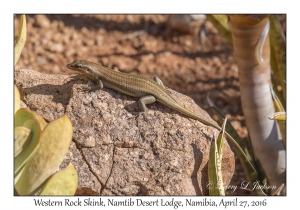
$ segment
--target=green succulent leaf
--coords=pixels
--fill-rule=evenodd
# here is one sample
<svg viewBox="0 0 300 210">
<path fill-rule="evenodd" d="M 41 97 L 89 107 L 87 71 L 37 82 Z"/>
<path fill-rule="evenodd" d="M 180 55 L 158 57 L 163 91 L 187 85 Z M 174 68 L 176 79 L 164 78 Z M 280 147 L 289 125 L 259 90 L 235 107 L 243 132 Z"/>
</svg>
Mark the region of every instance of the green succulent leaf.
<svg viewBox="0 0 300 210">
<path fill-rule="evenodd" d="M 16 85 L 14 85 L 14 113 L 20 109 L 20 94 L 18 89 Z"/>
<path fill-rule="evenodd" d="M 15 120 L 14 125 L 15 127 L 19 126 L 23 126 L 24 123 L 29 119 L 37 119 L 39 121 L 42 131 L 47 124 L 43 118 L 34 112 L 27 108 L 20 108 L 15 114 Z"/>
<path fill-rule="evenodd" d="M 46 121 L 39 115 L 37 115 L 37 119 L 38 119 L 41 126 L 42 131 L 47 125 Z"/>
<path fill-rule="evenodd" d="M 26 17 L 25 15 L 21 15 L 20 20 L 19 27 L 18 36 L 15 43 L 14 50 L 14 64 L 16 64 L 20 56 L 26 41 Z"/>
<path fill-rule="evenodd" d="M 50 196 L 53 195 L 58 195 L 65 196 L 74 195 L 76 191 L 78 183 L 78 178 L 76 170 L 74 166 L 73 166 L 71 162 L 66 168 L 52 175 L 45 184 L 43 189 L 41 190 L 40 195 Z"/>
<path fill-rule="evenodd" d="M 286 113 L 284 107 L 281 102 L 271 85 L 270 84 L 270 89 L 274 106 L 275 108 L 275 113 L 268 118 L 271 120 L 277 120 L 277 122 L 279 126 L 281 133 L 284 146 L 286 146 Z"/>
<path fill-rule="evenodd" d="M 225 118 L 223 124 L 222 129 L 219 134 L 217 140 L 217 149 L 219 156 L 220 160 L 222 160 L 223 149 L 224 143 L 224 137 L 225 127 L 227 122 L 227 118 Z M 220 161 L 220 165 L 221 167 L 221 163 Z"/>
<path fill-rule="evenodd" d="M 225 129 L 236 141 L 243 150 L 247 156 L 247 157 L 251 162 L 252 158 L 244 142 L 240 137 L 229 121 L 226 124 L 226 129 Z M 207 98 L 207 100 L 211 108 L 214 113 L 218 118 L 218 122 L 222 124 L 223 120 L 225 117 L 222 113 L 210 98 L 208 93 Z M 235 149 L 235 150 L 240 160 L 244 163 L 243 166 L 247 166 L 247 171 L 251 171 L 252 174 L 253 170 L 252 168 L 247 165 L 249 165 L 241 152 L 236 148 Z M 234 144 L 233 147 L 235 147 Z"/>
<path fill-rule="evenodd" d="M 280 85 L 282 89 L 282 90 L 278 96 L 279 96 L 284 107 L 286 107 L 286 82 L 285 84 L 286 78 L 286 42 L 284 33 L 279 21 L 278 20 L 275 15 L 271 15 L 269 19 L 270 21 L 270 38 L 271 60 L 271 66 L 278 85 Z"/>
<path fill-rule="evenodd" d="M 21 153 L 15 157 L 14 162 L 14 171 L 16 175 L 18 172 L 22 167 L 29 159 L 34 153 L 39 143 L 41 134 L 41 130 L 40 125 L 37 119 L 29 119 L 24 123 L 23 127 L 24 127 L 28 128 L 31 132 L 31 137 L 28 141 L 28 143 L 26 147 L 24 148 L 23 149 Z"/>
<path fill-rule="evenodd" d="M 224 196 L 225 194 L 224 183 L 223 183 L 221 167 L 222 161 L 222 153 L 224 142 L 223 137 L 224 139 L 224 134 L 225 126 L 227 119 L 225 119 L 222 129 L 219 134 L 216 142 L 214 138 L 214 136 L 211 145 L 208 165 L 209 185 L 210 183 L 209 190 L 209 194 L 212 196 Z"/>
<path fill-rule="evenodd" d="M 14 184 L 16 184 L 20 177 L 24 169 L 25 164 L 24 164 L 17 173 L 14 174 Z"/>
<path fill-rule="evenodd" d="M 280 100 L 274 90 L 271 84 L 270 87 L 270 88 L 272 99 L 274 106 L 276 112 L 285 112 L 285 110 Z"/>
<path fill-rule="evenodd" d="M 15 151 L 14 156 L 15 157 L 21 153 L 22 151 L 27 145 L 31 137 L 31 132 L 28 128 L 21 126 L 14 128 L 14 153 Z"/>
<path fill-rule="evenodd" d="M 51 122 L 47 125 L 43 131 L 41 138 L 40 145 L 35 153 L 26 164 L 24 170 L 15 186 L 15 188 L 20 195 L 33 195 L 36 191 L 42 187 L 45 180 L 49 178 L 56 170 L 62 162 L 64 157 L 68 150 L 70 143 L 72 139 L 72 126 L 71 122 L 68 117 L 65 115 L 58 119 Z"/>
<path fill-rule="evenodd" d="M 18 110 L 15 114 L 15 118 L 14 125 L 15 127 L 19 126 L 23 126 L 25 122 L 29 119 L 37 119 L 37 117 L 36 113 L 35 113 L 27 108 L 22 108 Z"/>
<path fill-rule="evenodd" d="M 236 145 L 231 145 L 234 147 L 235 151 L 238 156 L 239 160 L 240 160 L 246 175 L 247 179 L 250 183 L 250 188 L 252 188 L 256 189 L 250 192 L 254 195 L 263 195 L 263 193 L 261 189 L 254 188 L 253 183 L 255 183 L 259 179 L 258 175 L 252 168 L 249 164 L 247 160 L 243 155 L 235 146 Z M 226 131 L 233 137 L 243 150 L 247 156 L 250 161 L 252 160 L 250 153 L 245 144 L 238 134 L 229 121 L 226 124 Z M 218 118 L 219 122 L 223 122 L 223 120 L 225 117 L 219 110 L 210 98 L 208 93 L 207 98 L 208 102 L 211 108 L 214 113 Z M 260 176 L 264 177 L 263 175 Z"/>
<path fill-rule="evenodd" d="M 216 27 L 218 31 L 231 47 L 233 47 L 233 44 L 231 30 L 229 23 L 229 20 L 227 15 L 220 15 L 214 14 L 212 15 L 206 15 L 207 19 Z"/>
</svg>

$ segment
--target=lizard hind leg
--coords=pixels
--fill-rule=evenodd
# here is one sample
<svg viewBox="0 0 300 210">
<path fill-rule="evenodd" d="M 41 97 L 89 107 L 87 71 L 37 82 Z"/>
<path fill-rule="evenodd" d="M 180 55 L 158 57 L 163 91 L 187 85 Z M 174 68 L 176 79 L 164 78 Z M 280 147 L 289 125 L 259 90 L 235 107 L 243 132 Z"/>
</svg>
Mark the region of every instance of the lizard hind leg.
<svg viewBox="0 0 300 210">
<path fill-rule="evenodd" d="M 165 87 L 162 81 L 156 76 L 154 77 L 154 81 L 158 83 L 158 84 L 164 88 L 165 88 Z"/>
<path fill-rule="evenodd" d="M 137 117 L 145 113 L 147 109 L 146 104 L 150 104 L 155 102 L 156 100 L 156 98 L 155 97 L 151 95 L 146 95 L 148 96 L 141 97 L 138 101 L 138 105 L 141 111 L 139 112 Z"/>
<path fill-rule="evenodd" d="M 169 95 L 170 93 L 170 91 L 166 89 L 166 88 L 161 80 L 156 76 L 155 75 L 154 80 L 157 84 L 158 83 L 159 86 L 160 84 L 161 88 L 162 86 L 166 93 L 167 92 Z"/>
</svg>

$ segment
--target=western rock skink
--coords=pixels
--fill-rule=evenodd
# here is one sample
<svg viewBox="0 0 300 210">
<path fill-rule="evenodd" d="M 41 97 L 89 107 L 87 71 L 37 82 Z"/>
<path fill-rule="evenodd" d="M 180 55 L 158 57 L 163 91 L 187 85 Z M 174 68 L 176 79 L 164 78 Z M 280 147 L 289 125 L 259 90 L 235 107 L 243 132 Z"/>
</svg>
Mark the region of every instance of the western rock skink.
<svg viewBox="0 0 300 210">
<path fill-rule="evenodd" d="M 96 83 L 96 86 L 90 87 L 86 89 L 90 90 L 94 90 L 101 89 L 105 86 L 106 87 L 117 91 L 127 95 L 139 98 L 138 103 L 141 110 L 140 114 L 146 113 L 146 104 L 155 103 L 153 102 L 157 101 L 181 113 L 186 116 L 199 121 L 205 124 L 213 127 L 221 131 L 221 127 L 217 123 L 213 121 L 200 116 L 186 109 L 182 106 L 177 103 L 175 99 L 173 99 L 169 92 L 165 88 L 162 82 L 159 78 L 155 77 L 154 76 L 154 80 L 150 79 L 137 75 L 133 75 L 112 70 L 103 66 L 102 65 L 83 60 L 76 60 L 71 63 L 67 65 L 68 68 L 76 71 L 81 73 Z M 248 161 L 254 171 L 256 171 L 244 152 L 235 140 L 225 131 L 225 136 L 232 141 L 245 157 Z"/>
</svg>

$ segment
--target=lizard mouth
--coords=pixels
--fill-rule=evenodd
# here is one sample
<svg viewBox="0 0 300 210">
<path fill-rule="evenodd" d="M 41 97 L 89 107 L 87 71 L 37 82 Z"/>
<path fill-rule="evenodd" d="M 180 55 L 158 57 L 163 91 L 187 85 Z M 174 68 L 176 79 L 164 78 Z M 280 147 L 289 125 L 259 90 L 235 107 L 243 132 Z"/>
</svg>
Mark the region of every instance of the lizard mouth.
<svg viewBox="0 0 300 210">
<path fill-rule="evenodd" d="M 72 64 L 72 63 L 68 64 L 67 63 L 67 68 L 69 68 L 69 69 L 78 71 L 79 69 L 74 67 Z"/>
<path fill-rule="evenodd" d="M 79 62 L 76 60 L 72 62 L 68 64 L 67 63 L 67 67 L 74 70 L 77 65 L 75 65 Z"/>
<path fill-rule="evenodd" d="M 71 69 L 72 69 L 71 63 L 67 64 L 67 67 Z"/>
</svg>

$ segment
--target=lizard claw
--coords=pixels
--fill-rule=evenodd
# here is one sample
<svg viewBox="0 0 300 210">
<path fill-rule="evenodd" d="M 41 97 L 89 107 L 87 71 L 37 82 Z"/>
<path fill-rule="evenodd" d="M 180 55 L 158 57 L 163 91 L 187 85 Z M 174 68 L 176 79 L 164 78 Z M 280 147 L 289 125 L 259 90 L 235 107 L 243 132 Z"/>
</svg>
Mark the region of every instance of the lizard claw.
<svg viewBox="0 0 300 210">
<path fill-rule="evenodd" d="M 142 117 L 145 112 L 136 112 L 133 114 L 135 119 L 137 120 L 141 115 Z"/>
<path fill-rule="evenodd" d="M 64 80 L 63 82 L 65 83 L 69 83 L 70 82 L 75 81 L 81 78 L 81 75 L 77 74 L 78 75 L 72 75 Z"/>
<path fill-rule="evenodd" d="M 91 90 L 91 87 L 87 85 L 80 87 L 80 90 L 87 92 Z"/>
</svg>

